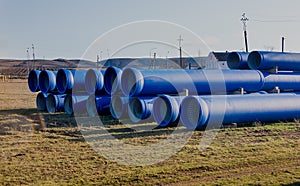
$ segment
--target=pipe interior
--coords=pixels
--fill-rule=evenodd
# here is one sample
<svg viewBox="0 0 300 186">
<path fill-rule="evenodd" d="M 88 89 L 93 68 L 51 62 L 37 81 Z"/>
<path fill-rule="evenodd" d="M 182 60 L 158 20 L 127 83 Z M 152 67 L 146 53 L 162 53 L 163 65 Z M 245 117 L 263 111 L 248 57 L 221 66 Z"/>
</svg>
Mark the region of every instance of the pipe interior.
<svg viewBox="0 0 300 186">
<path fill-rule="evenodd" d="M 185 126 L 189 129 L 194 129 L 197 127 L 199 119 L 201 118 L 201 112 L 200 114 L 201 108 L 199 107 L 201 107 L 196 98 L 190 97 L 191 98 L 187 98 L 182 102 L 181 111 L 181 118 L 184 125 Z"/>
<path fill-rule="evenodd" d="M 46 109 L 46 105 L 45 98 L 43 94 L 44 93 L 39 93 L 36 98 L 36 105 L 38 110 L 41 111 L 45 111 Z"/>
<path fill-rule="evenodd" d="M 154 108 L 154 110 L 155 118 L 158 124 L 166 124 L 170 122 L 171 118 L 171 107 L 170 102 L 160 97 L 155 100 L 153 108 Z"/>
<path fill-rule="evenodd" d="M 113 89 L 114 91 L 117 86 L 117 73 L 114 69 L 110 68 L 108 68 L 105 74 L 105 79 L 104 77 L 106 92 L 107 90 L 109 94 L 110 93 L 112 92 Z"/>
<path fill-rule="evenodd" d="M 95 93 L 96 89 L 96 85 L 97 77 L 94 71 L 95 70 L 89 70 L 86 75 L 85 83 L 86 91 L 89 93 Z"/>
<path fill-rule="evenodd" d="M 248 66 L 252 69 L 258 69 L 261 63 L 262 58 L 261 57 L 260 53 L 256 51 L 252 52 L 251 52 L 248 57 Z"/>
<path fill-rule="evenodd" d="M 38 84 L 38 77 L 36 72 L 32 71 L 29 73 L 28 81 L 29 83 L 28 82 L 29 86 L 29 89 L 33 92 L 37 91 L 39 85 Z"/>
<path fill-rule="evenodd" d="M 50 113 L 54 113 L 56 110 L 56 103 L 55 96 L 51 94 L 46 98 L 46 103 L 47 111 Z"/>
<path fill-rule="evenodd" d="M 122 97 L 117 96 L 113 96 L 115 97 L 112 97 L 110 110 L 112 115 L 114 115 L 112 116 L 118 119 L 121 117 L 124 111 L 122 110 L 124 109 L 123 102 L 121 98 Z"/>
<path fill-rule="evenodd" d="M 41 72 L 40 77 L 40 82 L 39 80 L 40 86 L 40 88 L 42 92 L 47 92 L 49 89 L 49 77 L 47 72 L 46 71 L 42 71 L 44 72 Z"/>
<path fill-rule="evenodd" d="M 87 109 L 86 107 L 88 115 L 93 117 L 97 115 L 98 114 L 97 109 L 95 96 L 93 94 L 91 97 L 90 95 L 86 103 Z"/>
<path fill-rule="evenodd" d="M 65 112 L 68 114 L 72 114 L 73 112 L 73 103 L 72 96 L 68 95 L 65 97 L 64 106 Z"/>
<path fill-rule="evenodd" d="M 125 93 L 128 95 L 132 95 L 134 92 L 136 88 L 136 84 L 137 80 L 135 75 L 133 71 L 132 70 L 128 70 L 124 73 L 125 75 L 123 76 L 124 78 L 122 82 L 122 88 L 123 88 Z"/>
<path fill-rule="evenodd" d="M 240 59 L 241 61 L 239 54 L 237 52 L 233 52 L 229 54 L 227 58 L 227 64 L 230 69 L 238 69 L 240 64 Z"/>
<path fill-rule="evenodd" d="M 138 119 L 142 119 L 143 112 L 143 108 L 142 103 L 138 98 L 132 98 L 130 101 L 129 106 L 131 113 L 131 115 L 132 113 L 134 117 Z"/>
<path fill-rule="evenodd" d="M 66 91 L 67 87 L 67 77 L 66 77 L 67 75 L 64 70 L 59 70 L 57 74 L 57 80 L 59 80 L 55 83 L 57 83 L 57 89 L 60 90 L 58 91 L 62 93 Z"/>
</svg>

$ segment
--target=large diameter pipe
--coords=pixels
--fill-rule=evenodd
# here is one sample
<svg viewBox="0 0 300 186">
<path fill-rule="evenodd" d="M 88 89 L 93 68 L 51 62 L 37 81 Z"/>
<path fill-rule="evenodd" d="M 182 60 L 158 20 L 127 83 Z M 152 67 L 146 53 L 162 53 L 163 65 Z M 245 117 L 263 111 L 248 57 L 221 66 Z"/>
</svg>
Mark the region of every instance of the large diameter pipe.
<svg viewBox="0 0 300 186">
<path fill-rule="evenodd" d="M 42 70 L 39 76 L 39 86 L 40 90 L 44 93 L 52 92 L 57 90 L 56 85 L 56 77 L 57 71 Z"/>
<path fill-rule="evenodd" d="M 152 110 L 153 106 L 154 98 L 145 98 L 131 97 L 129 100 L 128 111 L 128 115 L 131 121 L 135 123 L 144 122 L 148 122 L 152 119 L 150 117 L 152 114 Z"/>
<path fill-rule="evenodd" d="M 104 75 L 104 88 L 106 92 L 110 95 L 117 94 L 120 90 L 121 85 L 121 80 L 122 70 L 116 67 L 108 67 L 105 72 Z"/>
<path fill-rule="evenodd" d="M 74 80 L 72 71 L 71 70 L 63 69 L 59 69 L 57 73 L 56 79 L 58 92 L 62 94 L 66 93 L 70 93 L 72 89 L 74 84 Z"/>
<path fill-rule="evenodd" d="M 64 111 L 64 100 L 66 96 L 67 95 L 61 95 L 49 94 L 46 99 L 46 104 L 47 110 L 49 113 L 62 112 Z"/>
<path fill-rule="evenodd" d="M 146 96 L 162 94 L 178 94 L 187 90 L 191 94 L 195 95 L 202 94 L 221 93 L 232 92 L 240 89 L 241 88 L 248 92 L 253 92 L 261 90 L 264 82 L 263 74 L 259 71 L 251 70 L 182 70 L 180 69 L 164 70 L 159 69 L 155 70 L 139 70 L 132 68 L 128 68 L 123 71 L 121 81 L 122 91 L 125 96 Z"/>
<path fill-rule="evenodd" d="M 173 97 L 166 95 L 161 95 L 155 99 L 153 105 L 153 115 L 154 119 L 159 126 L 161 127 L 165 127 L 178 124 L 180 112 L 180 106 L 181 102 L 184 97 L 178 97 L 180 96 Z"/>
<path fill-rule="evenodd" d="M 38 111 L 47 111 L 46 103 L 46 99 L 48 95 L 49 94 L 47 94 L 40 92 L 37 94 L 36 101 L 36 106 Z"/>
<path fill-rule="evenodd" d="M 113 118 L 118 119 L 125 119 L 123 118 L 129 119 L 125 117 L 128 116 L 128 110 L 129 98 L 127 97 L 123 97 L 119 95 L 113 95 L 111 98 L 110 108 L 110 112 Z"/>
<path fill-rule="evenodd" d="M 260 121 L 261 122 L 286 121 L 295 119 L 300 117 L 300 96 L 293 94 L 260 94 L 262 95 L 225 96 L 208 96 L 204 97 L 196 96 L 189 96 L 183 99 L 181 106 L 181 115 L 180 119 L 185 127 L 189 129 L 195 129 L 207 125 L 211 121 L 219 121 L 224 124 L 237 123 L 247 123 Z"/>
<path fill-rule="evenodd" d="M 110 107 L 111 97 L 109 96 L 100 96 L 90 95 L 86 103 L 86 109 L 89 116 L 94 117 L 100 115 L 106 115 L 110 114 Z"/>
<path fill-rule="evenodd" d="M 277 72 L 279 73 L 275 74 L 264 73 L 265 79 L 264 77 L 265 81 L 263 88 L 262 89 L 267 91 L 275 89 L 277 86 L 280 90 L 281 91 L 299 91 L 300 89 L 300 73 L 292 72 Z"/>
<path fill-rule="evenodd" d="M 249 52 L 232 52 L 228 54 L 227 59 L 227 64 L 230 69 L 249 69 L 248 63 L 247 63 Z"/>
<path fill-rule="evenodd" d="M 57 84 L 57 88 L 60 94 L 75 92 L 76 93 L 80 92 L 85 92 L 85 78 L 87 71 L 88 70 L 74 70 L 60 69 L 57 74 L 56 80 Z"/>
<path fill-rule="evenodd" d="M 251 69 L 268 70 L 272 69 L 283 70 L 299 71 L 300 69 L 300 53 L 296 53 L 278 52 L 255 51 L 254 51 L 249 54 L 248 59 L 248 65 Z"/>
<path fill-rule="evenodd" d="M 87 112 L 86 108 L 86 104 L 88 97 L 89 96 L 83 95 L 78 96 L 74 96 L 67 94 L 64 100 L 64 109 L 66 114 L 71 115 L 73 114 L 78 115 L 85 115 Z"/>
<path fill-rule="evenodd" d="M 94 94 L 104 94 L 104 76 L 105 70 L 88 69 L 85 79 L 85 88 L 87 93 L 91 95 Z"/>
<path fill-rule="evenodd" d="M 29 72 L 28 79 L 28 86 L 31 92 L 38 92 L 40 90 L 39 85 L 39 79 L 40 71 L 38 70 L 32 70 Z"/>
</svg>

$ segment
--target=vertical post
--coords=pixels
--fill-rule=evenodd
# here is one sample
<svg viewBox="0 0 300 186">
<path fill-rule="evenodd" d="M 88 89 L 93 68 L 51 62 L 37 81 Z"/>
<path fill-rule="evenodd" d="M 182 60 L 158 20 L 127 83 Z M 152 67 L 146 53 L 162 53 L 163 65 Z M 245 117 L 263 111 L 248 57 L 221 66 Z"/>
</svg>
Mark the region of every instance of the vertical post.
<svg viewBox="0 0 300 186">
<path fill-rule="evenodd" d="M 35 70 L 35 53 L 34 48 L 35 50 L 34 45 L 33 43 L 32 45 L 32 49 L 33 55 L 32 53 L 33 57 L 33 61 L 34 63 L 33 67 Z"/>
<path fill-rule="evenodd" d="M 250 51 L 248 50 L 248 46 L 247 31 L 247 24 L 246 24 L 249 19 L 247 18 L 245 13 L 243 13 L 242 16 L 241 21 L 243 22 L 243 26 L 244 34 L 245 44 L 246 52 Z"/>
<path fill-rule="evenodd" d="M 282 37 L 282 52 L 284 52 L 285 44 L 285 39 L 286 38 Z"/>
<path fill-rule="evenodd" d="M 182 56 L 182 50 L 181 43 L 183 40 L 181 36 L 181 34 L 178 40 L 179 42 L 179 50 L 180 56 L 179 61 L 180 59 L 179 63 L 180 61 L 180 67 L 183 68 L 184 68 L 184 66 Z"/>
</svg>

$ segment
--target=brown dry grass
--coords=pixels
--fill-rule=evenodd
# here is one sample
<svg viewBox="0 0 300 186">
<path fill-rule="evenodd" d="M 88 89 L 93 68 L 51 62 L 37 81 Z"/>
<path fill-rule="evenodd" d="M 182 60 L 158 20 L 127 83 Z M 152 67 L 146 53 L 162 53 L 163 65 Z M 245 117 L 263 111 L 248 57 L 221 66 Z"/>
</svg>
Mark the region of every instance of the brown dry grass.
<svg viewBox="0 0 300 186">
<path fill-rule="evenodd" d="M 60 114 L 52 114 L 38 113 L 35 108 L 35 94 L 29 92 L 25 81 L 14 81 L 7 83 L 0 83 L 0 144 L 1 148 L 0 155 L 0 185 L 88 185 L 294 185 L 300 185 L 300 123 L 281 123 L 263 126 L 228 129 L 222 129 L 211 146 L 204 151 L 198 151 L 199 141 L 204 132 L 199 131 L 195 132 L 192 137 L 182 150 L 175 154 L 169 159 L 155 165 L 147 166 L 130 167 L 118 164 L 107 159 L 96 153 L 85 141 L 77 127 L 74 127 L 75 121 L 73 117 Z M 115 125 L 108 127 L 112 134 L 129 144 L 142 145 L 158 142 L 170 133 L 173 129 L 158 129 L 154 131 L 138 131 L 130 130 L 123 125 Z M 52 127 L 41 130 L 41 123 Z M 103 129 L 99 128 L 95 135 L 100 135 Z"/>
</svg>

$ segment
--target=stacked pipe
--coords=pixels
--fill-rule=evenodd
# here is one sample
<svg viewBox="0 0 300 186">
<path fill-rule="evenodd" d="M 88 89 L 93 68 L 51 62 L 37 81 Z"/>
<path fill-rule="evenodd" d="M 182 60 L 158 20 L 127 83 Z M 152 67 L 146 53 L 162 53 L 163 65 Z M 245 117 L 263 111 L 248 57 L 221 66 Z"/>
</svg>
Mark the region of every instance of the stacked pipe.
<svg viewBox="0 0 300 186">
<path fill-rule="evenodd" d="M 155 121 L 159 127 L 164 127 L 176 125 L 180 122 L 189 129 L 194 129 L 207 125 L 211 122 L 229 123 L 265 122 L 283 120 L 292 120 L 300 117 L 300 98 L 296 92 L 300 90 L 300 73 L 296 72 L 300 67 L 300 55 L 289 53 L 276 53 L 255 51 L 250 53 L 240 52 L 232 52 L 227 57 L 228 66 L 233 69 L 223 70 L 197 70 L 175 69 L 158 69 L 152 70 L 129 68 L 121 69 L 114 67 L 108 67 L 105 71 L 96 69 L 82 70 L 71 70 L 61 69 L 57 71 L 31 71 L 28 78 L 29 89 L 33 92 L 39 92 L 37 96 L 37 108 L 42 111 L 57 112 L 64 111 L 68 114 L 80 113 L 91 116 L 106 115 L 110 114 L 116 119 L 142 123 Z"/>
</svg>

